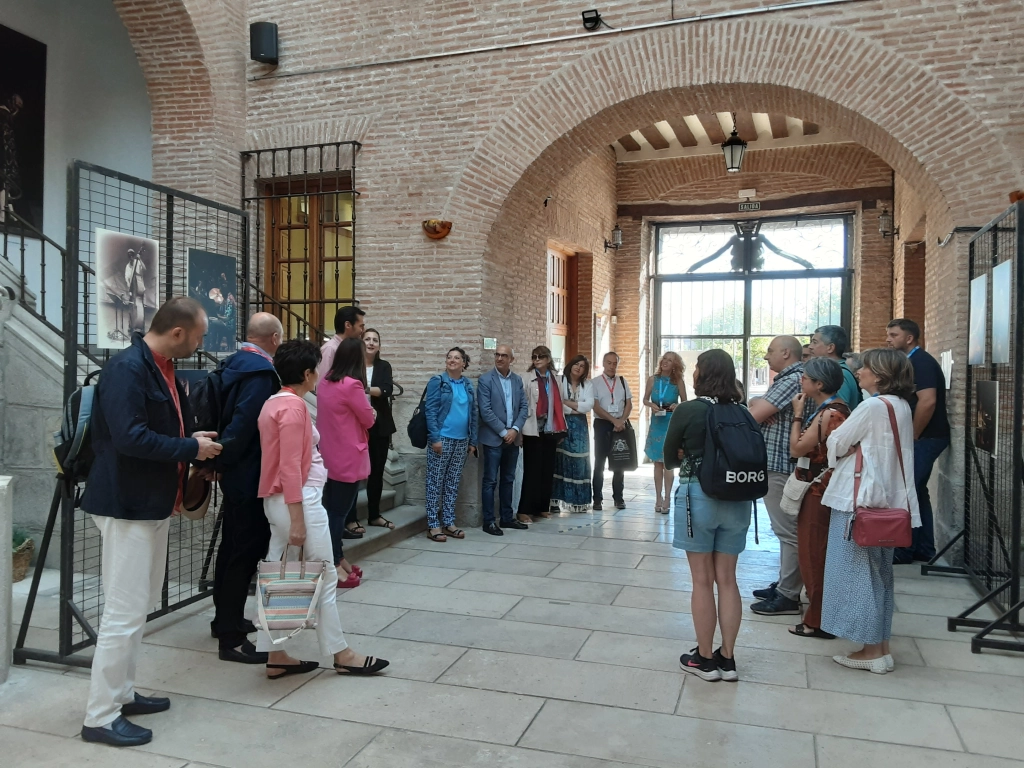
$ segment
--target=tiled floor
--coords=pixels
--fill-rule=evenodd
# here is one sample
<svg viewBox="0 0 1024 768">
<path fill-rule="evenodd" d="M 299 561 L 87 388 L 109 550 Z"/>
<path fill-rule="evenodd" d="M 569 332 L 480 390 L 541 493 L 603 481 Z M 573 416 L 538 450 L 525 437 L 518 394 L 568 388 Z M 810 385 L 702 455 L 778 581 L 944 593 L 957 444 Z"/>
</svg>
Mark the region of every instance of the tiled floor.
<svg viewBox="0 0 1024 768">
<path fill-rule="evenodd" d="M 785 631 L 794 617 L 768 618 L 745 613 L 737 653 L 741 683 L 705 683 L 678 671 L 677 656 L 693 646 L 685 556 L 671 547 L 672 516 L 655 515 L 648 472 L 642 470 L 627 480 L 627 510 L 558 518 L 496 538 L 471 529 L 466 540 L 435 544 L 420 535 L 364 559 L 365 584 L 343 596 L 340 609 L 344 625 L 356 649 L 391 659 L 389 673 L 377 679 L 340 678 L 327 669 L 305 678 L 266 682 L 261 669 L 220 662 L 208 630 L 208 603 L 151 624 L 139 666 L 139 687 L 172 695 L 171 712 L 137 719 L 156 732 L 144 755 L 84 744 L 77 737 L 88 686 L 86 673 L 41 665 L 15 668 L 10 683 L 0 687 L 0 752 L 19 766 L 220 766 L 243 768 L 300 764 L 374 768 L 486 766 L 490 768 L 585 768 L 639 766 L 835 768 L 885 764 L 909 768 L 1008 768 L 1024 762 L 1024 657 L 1010 653 L 971 654 L 966 635 L 945 632 L 945 617 L 970 603 L 975 594 L 963 580 L 920 576 L 919 569 L 898 567 L 894 649 L 898 669 L 885 677 L 843 669 L 829 658 L 851 644 L 795 638 Z M 739 564 L 743 593 L 774 580 L 778 547 L 761 510 L 761 544 L 750 543 Z M 55 642 L 52 610 L 44 600 L 33 636 L 37 643 Z M 298 656 L 318 657 L 313 636 L 296 640 Z"/>
</svg>

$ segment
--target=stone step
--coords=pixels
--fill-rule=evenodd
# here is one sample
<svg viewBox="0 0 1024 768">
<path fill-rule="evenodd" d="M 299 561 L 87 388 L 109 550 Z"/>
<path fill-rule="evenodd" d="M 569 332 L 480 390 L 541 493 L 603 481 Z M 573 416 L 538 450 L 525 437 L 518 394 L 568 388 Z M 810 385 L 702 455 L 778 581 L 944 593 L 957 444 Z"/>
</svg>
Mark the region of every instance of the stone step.
<svg viewBox="0 0 1024 768">
<path fill-rule="evenodd" d="M 349 562 L 358 563 L 359 558 L 375 553 L 400 541 L 427 531 L 425 506 L 407 504 L 390 509 L 384 516 L 396 526 L 394 530 L 372 526 L 366 526 L 366 532 L 362 539 L 345 539 L 344 544 L 345 557 Z M 382 497 L 382 512 L 385 509 Z"/>
</svg>

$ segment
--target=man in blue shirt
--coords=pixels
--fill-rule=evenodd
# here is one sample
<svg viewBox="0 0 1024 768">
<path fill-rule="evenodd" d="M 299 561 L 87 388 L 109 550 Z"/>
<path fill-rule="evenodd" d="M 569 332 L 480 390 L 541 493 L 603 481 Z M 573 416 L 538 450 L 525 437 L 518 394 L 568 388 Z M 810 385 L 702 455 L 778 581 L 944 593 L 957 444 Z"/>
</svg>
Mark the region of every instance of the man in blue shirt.
<svg viewBox="0 0 1024 768">
<path fill-rule="evenodd" d="M 495 367 L 479 379 L 477 396 L 479 407 L 479 442 L 484 472 L 482 487 L 483 528 L 487 534 L 503 536 L 503 528 L 525 529 L 529 526 L 513 517 L 512 497 L 521 441 L 521 431 L 529 413 L 522 378 L 510 370 L 515 357 L 510 346 L 500 344 L 495 351 Z M 500 474 L 500 525 L 494 521 L 494 493 Z"/>
<path fill-rule="evenodd" d="M 845 329 L 836 325 L 825 325 L 816 329 L 808 346 L 813 356 L 830 358 L 839 363 L 843 373 L 844 384 L 836 394 L 839 398 L 848 405 L 852 412 L 861 401 L 861 393 L 859 385 L 853 374 L 848 368 L 843 356 L 848 350 L 848 335 Z"/>
</svg>

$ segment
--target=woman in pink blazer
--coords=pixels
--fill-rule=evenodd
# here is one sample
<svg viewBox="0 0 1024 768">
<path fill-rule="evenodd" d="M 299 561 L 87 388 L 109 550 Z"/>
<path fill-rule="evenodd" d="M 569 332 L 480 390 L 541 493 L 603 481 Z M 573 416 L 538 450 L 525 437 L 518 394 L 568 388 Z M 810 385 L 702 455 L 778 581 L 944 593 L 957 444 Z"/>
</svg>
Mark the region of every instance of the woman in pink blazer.
<svg viewBox="0 0 1024 768">
<path fill-rule="evenodd" d="M 324 496 L 324 503 L 328 513 L 336 562 L 340 563 L 343 557 L 342 538 L 361 538 L 365 530 L 357 523 L 356 508 L 359 484 L 370 475 L 370 467 L 368 430 L 375 423 L 375 413 L 369 402 L 366 379 L 364 342 L 358 338 L 348 338 L 339 345 L 330 369 L 317 389 L 317 426 L 321 436 L 320 449 L 328 475 Z"/>
</svg>

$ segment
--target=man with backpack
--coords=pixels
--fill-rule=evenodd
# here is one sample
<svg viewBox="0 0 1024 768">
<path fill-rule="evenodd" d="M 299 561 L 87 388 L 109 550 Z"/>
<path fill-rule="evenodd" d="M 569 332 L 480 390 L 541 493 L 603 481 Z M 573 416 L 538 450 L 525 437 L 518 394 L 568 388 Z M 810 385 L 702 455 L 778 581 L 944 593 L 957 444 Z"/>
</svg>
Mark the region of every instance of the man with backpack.
<svg viewBox="0 0 1024 768">
<path fill-rule="evenodd" d="M 253 315 L 247 326 L 247 339 L 236 353 L 223 362 L 219 371 L 219 392 L 215 393 L 221 405 L 218 426 L 224 450 L 211 467 L 219 473 L 223 502 L 221 512 L 221 540 L 216 561 L 213 596 L 216 611 L 210 630 L 219 641 L 220 660 L 252 664 L 267 663 L 267 653 L 258 653 L 246 635 L 255 631 L 255 626 L 243 616 L 249 585 L 261 559 L 267 554 L 270 538 L 270 527 L 258 494 L 261 466 L 260 437 L 257 424 L 261 410 L 266 401 L 281 388 L 272 358 L 282 342 L 283 328 L 279 318 L 261 311 Z"/>
<path fill-rule="evenodd" d="M 94 458 L 80 505 L 101 532 L 104 607 L 95 648 L 88 705 L 81 736 L 84 740 L 119 746 L 138 746 L 152 740 L 152 731 L 129 722 L 126 717 L 166 711 L 170 705 L 168 698 L 144 697 L 134 691 L 135 670 L 147 614 L 159 600 L 165 575 L 170 516 L 181 505 L 189 462 L 214 458 L 222 451 L 212 432 L 201 431 L 190 434 L 193 420 L 184 385 L 175 375 L 173 360 L 193 356 L 207 330 L 208 322 L 202 306 L 192 298 L 174 297 L 158 309 L 146 334 L 134 333 L 129 347 L 109 359 L 101 374 L 89 423 Z"/>
<path fill-rule="evenodd" d="M 793 417 L 792 399 L 800 392 L 800 380 L 803 373 L 802 346 L 799 340 L 791 336 L 780 336 L 772 340 L 764 357 L 775 376 L 771 386 L 762 397 L 753 398 L 750 403 L 750 413 L 761 426 L 768 454 L 768 494 L 763 498 L 773 530 L 780 542 L 780 573 L 778 581 L 763 590 L 754 590 L 753 595 L 760 600 L 750 607 L 753 612 L 765 615 L 798 615 L 800 611 L 800 599 L 803 583 L 800 572 L 797 545 L 797 518 L 782 511 L 783 489 L 791 472 L 790 434 Z"/>
</svg>

